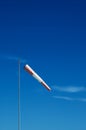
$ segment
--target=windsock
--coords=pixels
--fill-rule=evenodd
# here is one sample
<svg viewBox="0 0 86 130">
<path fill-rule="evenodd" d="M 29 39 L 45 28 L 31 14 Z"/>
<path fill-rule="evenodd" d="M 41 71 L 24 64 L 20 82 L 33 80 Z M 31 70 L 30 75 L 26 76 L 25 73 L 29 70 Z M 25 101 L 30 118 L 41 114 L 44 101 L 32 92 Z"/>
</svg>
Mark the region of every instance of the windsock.
<svg viewBox="0 0 86 130">
<path fill-rule="evenodd" d="M 27 72 L 29 72 L 30 76 L 31 75 L 39 82 L 48 90 L 50 91 L 51 89 L 40 76 L 28 65 L 24 65 L 26 66 L 24 67 Z"/>
</svg>

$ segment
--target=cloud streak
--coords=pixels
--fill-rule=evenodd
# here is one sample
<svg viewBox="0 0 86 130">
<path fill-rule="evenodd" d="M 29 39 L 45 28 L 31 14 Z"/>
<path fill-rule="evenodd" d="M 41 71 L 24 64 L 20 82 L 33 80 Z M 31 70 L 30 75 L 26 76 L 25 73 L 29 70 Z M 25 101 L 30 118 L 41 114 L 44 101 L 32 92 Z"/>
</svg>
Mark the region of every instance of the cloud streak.
<svg viewBox="0 0 86 130">
<path fill-rule="evenodd" d="M 64 87 L 54 86 L 54 89 L 61 92 L 74 93 L 82 92 L 86 92 L 86 87 L 80 87 L 72 86 L 68 86 Z"/>
<path fill-rule="evenodd" d="M 27 62 L 27 60 L 17 57 L 8 56 L 7 59 L 10 60 L 16 61 L 21 60 L 19 61 L 23 63 Z"/>
<path fill-rule="evenodd" d="M 53 96 L 53 98 L 64 100 L 69 101 L 75 101 L 86 102 L 86 98 L 74 98 L 63 96 Z"/>
<path fill-rule="evenodd" d="M 72 101 L 73 99 L 69 97 L 63 96 L 52 96 L 57 99 L 61 99 L 69 101 Z"/>
<path fill-rule="evenodd" d="M 76 86 L 68 86 L 62 87 L 58 86 L 54 86 L 53 88 L 56 92 L 59 91 L 57 92 L 69 93 L 67 94 L 71 93 L 69 94 L 74 93 L 76 93 L 74 94 L 82 92 L 86 92 L 86 87 L 80 86 L 82 87 Z M 69 101 L 73 101 L 86 102 L 86 98 L 81 97 L 83 98 L 77 98 L 66 96 L 53 96 L 53 98 L 61 100 Z M 73 96 L 73 95 L 72 94 L 72 96 Z"/>
<path fill-rule="evenodd" d="M 23 59 L 19 57 L 6 55 L 1 55 L 3 56 L 0 56 L 1 59 L 12 61 L 16 61 L 20 60 L 21 63 L 26 63 L 28 61 L 25 59 Z"/>
</svg>

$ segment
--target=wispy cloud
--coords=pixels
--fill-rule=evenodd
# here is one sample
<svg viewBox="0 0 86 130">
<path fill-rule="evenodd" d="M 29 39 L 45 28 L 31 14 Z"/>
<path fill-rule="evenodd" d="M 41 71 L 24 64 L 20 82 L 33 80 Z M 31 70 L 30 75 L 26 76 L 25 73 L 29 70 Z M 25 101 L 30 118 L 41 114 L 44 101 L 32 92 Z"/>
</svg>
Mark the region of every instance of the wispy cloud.
<svg viewBox="0 0 86 130">
<path fill-rule="evenodd" d="M 86 102 L 86 98 L 78 98 L 77 100 L 79 101 Z"/>
<path fill-rule="evenodd" d="M 16 61 L 20 60 L 21 63 L 26 63 L 27 61 L 28 60 L 15 56 L 5 55 L 1 55 L 0 58 L 5 60 Z"/>
<path fill-rule="evenodd" d="M 73 86 L 68 86 L 64 87 L 54 86 L 54 89 L 58 91 L 71 93 L 84 92 L 86 91 L 86 87 L 81 86 L 83 87 Z"/>
<path fill-rule="evenodd" d="M 20 62 L 24 63 L 28 61 L 22 58 L 18 57 L 7 56 L 8 61 L 9 60 L 13 60 L 16 61 L 20 60 Z"/>
<path fill-rule="evenodd" d="M 67 86 L 63 87 L 57 86 L 53 86 L 53 89 L 56 91 L 67 93 L 73 93 L 86 92 L 86 87 L 82 86 L 81 87 L 77 86 Z M 66 96 L 54 96 L 52 97 L 58 99 L 62 100 L 71 101 L 75 101 L 86 102 L 86 98 L 77 98 Z M 73 95 L 72 94 L 72 96 L 73 96 Z"/>
<path fill-rule="evenodd" d="M 72 98 L 64 96 L 52 96 L 57 99 L 61 99 L 70 101 L 74 100 Z"/>
<path fill-rule="evenodd" d="M 53 98 L 64 100 L 69 101 L 75 101 L 86 102 L 86 98 L 74 98 L 63 96 L 53 96 Z"/>
</svg>

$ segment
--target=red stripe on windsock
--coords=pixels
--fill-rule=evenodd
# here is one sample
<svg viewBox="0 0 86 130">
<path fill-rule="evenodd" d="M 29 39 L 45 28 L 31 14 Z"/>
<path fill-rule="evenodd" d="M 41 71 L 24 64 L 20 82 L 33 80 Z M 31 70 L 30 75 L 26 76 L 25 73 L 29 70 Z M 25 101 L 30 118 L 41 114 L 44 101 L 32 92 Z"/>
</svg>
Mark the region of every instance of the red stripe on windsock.
<svg viewBox="0 0 86 130">
<path fill-rule="evenodd" d="M 50 91 L 51 89 L 43 82 L 41 82 L 41 83 L 46 89 Z"/>
<path fill-rule="evenodd" d="M 24 69 L 32 75 L 33 75 L 33 72 L 25 66 Z"/>
</svg>

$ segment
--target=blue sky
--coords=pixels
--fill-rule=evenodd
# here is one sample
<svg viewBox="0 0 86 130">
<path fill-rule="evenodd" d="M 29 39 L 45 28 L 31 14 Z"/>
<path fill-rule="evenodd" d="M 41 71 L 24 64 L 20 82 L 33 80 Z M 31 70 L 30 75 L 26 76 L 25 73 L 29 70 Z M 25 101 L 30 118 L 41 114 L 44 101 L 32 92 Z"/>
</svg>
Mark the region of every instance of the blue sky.
<svg viewBox="0 0 86 130">
<path fill-rule="evenodd" d="M 38 1 L 31 0 L 29 1 L 24 0 L 20 1 L 8 0 L 10 1 L 0 1 L 0 62 L 0 123 L 0 130 L 17 130 L 18 114 L 17 110 L 18 110 L 17 102 L 18 98 L 18 64 L 17 59 L 20 58 L 22 59 L 21 68 L 21 130 L 75 130 L 86 130 L 86 2 L 82 0 L 58 1 L 53 0 L 53 1 L 48 0 Z M 27 62 L 48 84 L 52 89 L 51 93 L 44 88 L 33 78 L 24 71 L 23 67 Z"/>
</svg>

